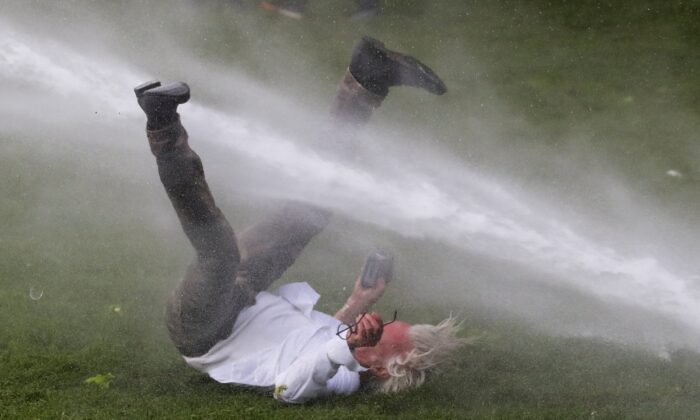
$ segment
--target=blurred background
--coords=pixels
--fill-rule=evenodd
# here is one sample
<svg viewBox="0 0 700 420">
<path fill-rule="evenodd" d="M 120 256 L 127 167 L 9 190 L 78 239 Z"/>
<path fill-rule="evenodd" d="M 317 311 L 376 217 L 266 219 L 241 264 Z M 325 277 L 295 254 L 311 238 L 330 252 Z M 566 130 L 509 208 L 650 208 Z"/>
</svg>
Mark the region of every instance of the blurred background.
<svg viewBox="0 0 700 420">
<path fill-rule="evenodd" d="M 317 308 L 332 313 L 343 304 L 367 254 L 378 245 L 396 253 L 397 275 L 377 310 L 411 322 L 435 322 L 452 313 L 465 319 L 465 335 L 481 339 L 461 356 L 458 370 L 399 401 L 433 410 L 431 416 L 512 415 L 592 416 L 590 412 L 644 416 L 684 416 L 695 409 L 700 331 L 700 267 L 698 260 L 700 185 L 700 74 L 700 3 L 691 1 L 381 1 L 364 15 L 353 0 L 309 1 L 297 19 L 254 1 L 74 1 L 5 1 L 0 7 L 0 123 L 0 317 L 0 364 L 9 375 L 0 380 L 0 396 L 9 416 L 110 416 L 172 413 L 173 404 L 187 404 L 182 413 L 229 415 L 221 406 L 252 405 L 272 416 L 289 415 L 259 401 L 257 395 L 224 390 L 183 368 L 162 324 L 164 303 L 193 254 L 161 187 L 144 135 L 145 119 L 133 98 L 132 87 L 151 79 L 189 82 L 193 101 L 179 108 L 193 148 L 201 155 L 213 195 L 235 229 L 242 230 L 285 199 L 302 199 L 335 210 L 335 221 L 310 246 L 280 282 L 307 281 L 323 295 Z M 395 88 L 358 138 L 359 154 L 351 160 L 333 160 L 316 152 L 329 135 L 324 129 L 327 111 L 357 41 L 365 34 L 381 40 L 390 48 L 417 56 L 445 80 L 449 92 L 440 98 L 410 88 Z M 400 411 L 391 400 L 361 396 L 344 406 L 390 414 Z M 113 371 L 115 401 L 81 383 L 89 376 Z M 329 416 L 333 404 L 310 409 L 305 415 Z M 80 401 L 73 393 L 87 389 L 92 393 Z M 149 403 L 131 407 L 134 397 Z"/>
</svg>

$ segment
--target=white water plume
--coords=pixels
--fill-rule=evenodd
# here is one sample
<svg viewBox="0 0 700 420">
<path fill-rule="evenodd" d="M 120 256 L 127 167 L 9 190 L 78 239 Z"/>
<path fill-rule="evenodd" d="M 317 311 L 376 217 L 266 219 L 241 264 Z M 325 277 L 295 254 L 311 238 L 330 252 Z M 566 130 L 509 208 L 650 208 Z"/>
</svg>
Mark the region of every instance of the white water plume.
<svg viewBox="0 0 700 420">
<path fill-rule="evenodd" d="M 401 164 L 399 157 L 388 158 L 383 172 L 328 158 L 264 125 L 232 116 L 194 101 L 183 109 L 189 131 L 200 143 L 204 141 L 253 161 L 261 167 L 274 170 L 284 180 L 285 188 L 277 188 L 275 193 L 286 198 L 302 198 L 331 208 L 349 217 L 388 228 L 407 236 L 426 237 L 474 252 L 517 262 L 556 275 L 561 282 L 582 291 L 608 299 L 612 298 L 672 317 L 700 333 L 700 298 L 690 289 L 691 281 L 649 256 L 635 257 L 594 242 L 574 231 L 563 222 L 543 217 L 497 183 L 467 168 L 458 168 L 456 163 L 433 165 L 429 175 Z M 0 81 L 59 97 L 72 98 L 71 105 L 88 110 L 99 109 L 111 115 L 120 115 L 137 125 L 141 119 L 130 87 L 149 78 L 115 60 L 94 59 L 52 41 L 33 40 L 6 24 L 0 24 Z M 0 100 L 1 110 L 6 116 L 19 111 L 24 112 L 37 105 L 32 102 L 20 109 L 7 97 Z M 280 187 L 271 182 L 270 188 Z"/>
</svg>

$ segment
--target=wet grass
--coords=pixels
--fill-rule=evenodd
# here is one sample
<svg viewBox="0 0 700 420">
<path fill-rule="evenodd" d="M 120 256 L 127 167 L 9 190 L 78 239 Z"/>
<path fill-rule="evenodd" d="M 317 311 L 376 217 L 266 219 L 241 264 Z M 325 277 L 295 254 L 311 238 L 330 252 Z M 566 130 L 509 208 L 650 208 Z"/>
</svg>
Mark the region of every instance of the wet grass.
<svg viewBox="0 0 700 420">
<path fill-rule="evenodd" d="M 481 335 L 481 339 L 460 354 L 455 368 L 431 379 L 423 389 L 394 396 L 380 396 L 363 393 L 347 398 L 320 401 L 303 407 L 287 407 L 249 390 L 218 384 L 187 368 L 169 342 L 162 323 L 162 304 L 183 266 L 182 246 L 172 247 L 167 233 L 146 228 L 125 232 L 117 226 L 107 226 L 89 213 L 78 222 L 67 220 L 62 227 L 49 227 L 43 232 L 27 232 L 20 223 L 8 224 L 2 242 L 0 313 L 5 325 L 0 332 L 0 418 L 439 418 L 693 418 L 700 409 L 700 354 L 678 351 L 666 361 L 637 350 L 592 339 L 554 338 L 537 333 L 518 323 L 491 320 L 467 313 L 465 335 Z M 26 176 L 12 188 L 2 188 L 5 197 L 22 196 L 36 180 Z M 429 317 L 432 309 L 405 303 L 401 309 L 417 318 Z M 2 174 L 7 180 L 17 176 L 12 161 L 16 154 L 2 157 Z M 91 376 L 113 374 L 112 383 L 104 387 L 84 382 Z M 86 212 L 91 205 L 58 200 L 53 205 Z M 44 292 L 39 300 L 30 299 L 28 287 L 40 287 Z M 303 268 L 294 273 L 299 276 L 319 276 L 313 269 Z M 94 200 L 117 201 L 119 193 L 111 192 Z M 43 179 L 40 184 L 52 188 L 62 183 Z M 337 285 L 321 284 L 320 291 L 336 289 Z M 137 208 L 116 204 L 131 212 Z"/>
<path fill-rule="evenodd" d="M 460 354 L 455 368 L 431 379 L 421 390 L 390 396 L 361 394 L 288 408 L 250 390 L 217 384 L 186 367 L 169 342 L 163 324 L 163 304 L 191 254 L 171 214 L 156 226 L 144 214 L 166 206 L 158 184 L 123 183 L 82 162 L 97 158 L 89 152 L 35 150 L 30 139 L 0 134 L 0 198 L 0 321 L 0 418 L 515 418 L 519 419 L 604 418 L 698 418 L 700 407 L 700 355 L 689 351 L 674 351 L 665 359 L 631 348 L 594 339 L 554 337 L 542 334 L 517 321 L 464 310 L 466 334 L 482 337 Z M 396 47 L 413 51 L 443 70 L 452 92 L 426 116 L 402 104 L 401 98 L 417 98 L 404 91 L 384 115 L 397 121 L 419 118 L 465 119 L 468 114 L 493 125 L 500 134 L 484 145 L 477 139 L 442 146 L 461 154 L 467 145 L 476 156 L 492 148 L 542 148 L 555 155 L 572 144 L 571 130 L 587 134 L 581 148 L 612 156 L 613 166 L 654 196 L 679 200 L 677 212 L 698 203 L 698 167 L 689 154 L 700 122 L 700 109 L 698 5 L 693 2 L 589 2 L 441 2 L 440 8 L 419 1 L 386 1 L 386 14 L 374 21 L 349 24 L 338 15 L 338 1 L 313 5 L 314 15 L 305 24 L 264 16 L 255 9 L 233 10 L 213 3 L 199 17 L 209 22 L 204 35 L 185 38 L 205 59 L 236 63 L 291 94 L 296 88 L 283 85 L 289 71 L 307 71 L 307 61 L 281 68 L 273 55 L 260 53 L 273 44 L 285 48 L 297 41 L 316 51 L 310 53 L 318 74 L 334 74 L 345 65 L 346 53 L 360 34 L 369 33 Z M 394 297 L 413 321 L 441 316 L 445 308 L 423 306 L 398 289 Z M 286 280 L 334 277 L 314 264 L 312 256 L 303 258 Z M 331 312 L 340 301 L 340 280 L 314 283 L 325 298 L 320 307 Z M 308 250 L 310 254 L 344 250 L 331 232 Z M 488 108 L 508 108 L 517 121 L 495 122 Z M 670 167 L 681 169 L 686 179 L 673 183 L 659 175 Z M 90 377 L 112 374 L 108 387 L 84 382 Z M 237 220 L 251 218 L 257 210 L 243 206 L 225 212 L 244 214 Z M 466 125 L 444 127 L 441 134 L 455 139 Z M 335 77 L 304 88 L 331 90 Z M 531 142 L 525 145 L 509 144 L 509 133 Z M 509 168 L 535 178 L 537 168 Z M 354 257 L 339 256 L 337 267 L 350 266 Z M 247 33 L 242 29 L 265 25 L 266 33 Z M 134 158 L 124 152 L 112 158 L 127 161 Z M 133 164 L 152 165 L 149 155 Z"/>
</svg>

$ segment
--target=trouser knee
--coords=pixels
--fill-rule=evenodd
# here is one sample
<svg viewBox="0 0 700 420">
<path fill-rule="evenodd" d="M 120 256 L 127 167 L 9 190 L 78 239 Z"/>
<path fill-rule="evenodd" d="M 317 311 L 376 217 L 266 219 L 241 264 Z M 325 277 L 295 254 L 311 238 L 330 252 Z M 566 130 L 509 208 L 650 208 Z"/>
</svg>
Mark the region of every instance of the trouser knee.
<svg viewBox="0 0 700 420">
<path fill-rule="evenodd" d="M 255 293 L 247 283 L 229 273 L 223 274 L 208 273 L 196 263 L 188 268 L 188 273 L 172 293 L 168 301 L 166 309 L 166 323 L 171 339 L 182 355 L 190 357 L 199 356 L 206 353 L 217 343 L 230 335 L 238 315 L 242 309 L 255 303 Z"/>
</svg>

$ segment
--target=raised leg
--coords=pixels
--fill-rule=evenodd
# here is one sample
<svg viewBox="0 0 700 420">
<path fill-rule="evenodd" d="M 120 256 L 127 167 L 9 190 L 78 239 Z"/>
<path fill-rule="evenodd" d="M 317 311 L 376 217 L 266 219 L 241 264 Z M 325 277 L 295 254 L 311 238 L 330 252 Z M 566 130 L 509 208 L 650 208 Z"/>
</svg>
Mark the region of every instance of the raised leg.
<svg viewBox="0 0 700 420">
<path fill-rule="evenodd" d="M 180 221 L 183 229 L 196 252 L 196 257 L 189 267 L 185 275 L 171 295 L 166 310 L 166 318 L 170 336 L 182 354 L 186 356 L 194 356 L 206 353 L 215 343 L 228 336 L 237 315 L 243 308 L 254 303 L 254 294 L 246 283 L 236 278 L 240 257 L 234 231 L 216 205 L 206 182 L 200 157 L 188 146 L 186 131 L 178 121 L 163 129 L 148 132 L 149 141 L 157 162 L 160 178 Z"/>
<path fill-rule="evenodd" d="M 194 356 L 204 354 L 218 341 L 228 336 L 237 315 L 244 307 L 254 303 L 254 293 L 246 283 L 236 278 L 240 257 L 234 231 L 216 205 L 206 182 L 201 159 L 189 146 L 187 133 L 182 125 L 176 112 L 177 106 L 189 100 L 189 87 L 182 82 L 163 86 L 158 82 L 149 82 L 134 89 L 138 100 L 148 119 L 147 135 L 152 152 L 156 158 L 160 178 L 185 233 L 196 252 L 196 257 L 169 299 L 166 312 L 167 324 L 172 340 L 183 355 Z"/>
<path fill-rule="evenodd" d="M 380 106 L 391 86 L 406 85 L 422 88 L 438 95 L 446 91 L 444 84 L 429 68 L 412 57 L 386 49 L 382 43 L 370 38 L 364 38 L 355 48 L 349 68 L 340 83 L 330 111 L 336 139 L 330 139 L 333 144 L 328 147 L 336 153 L 349 153 L 352 148 L 353 132 L 369 120 L 374 110 Z M 290 267 L 306 245 L 329 223 L 331 211 L 306 203 L 292 201 L 238 236 L 242 259 L 239 275 L 245 277 L 256 291 L 264 290 Z"/>
<path fill-rule="evenodd" d="M 180 221 L 183 229 L 196 252 L 196 257 L 189 267 L 185 275 L 171 295 L 166 310 L 166 320 L 170 335 L 180 352 L 186 356 L 197 356 L 205 353 L 217 342 L 227 337 L 240 310 L 254 303 L 254 293 L 247 283 L 237 278 L 240 256 L 234 231 L 216 205 L 206 182 L 200 157 L 189 147 L 187 133 L 178 121 L 163 129 L 148 131 L 149 142 L 157 161 L 160 178 Z"/>
<path fill-rule="evenodd" d="M 239 243 L 242 259 L 239 275 L 246 277 L 255 290 L 260 291 L 265 290 L 291 266 L 304 248 L 330 221 L 332 214 L 329 210 L 311 204 L 300 202 L 288 202 L 239 235 Z M 335 154 L 351 153 L 352 132 L 367 122 L 375 108 L 379 107 L 384 97 L 370 92 L 363 88 L 347 70 L 338 88 L 331 110 L 332 124 L 335 137 L 324 145 Z"/>
</svg>

